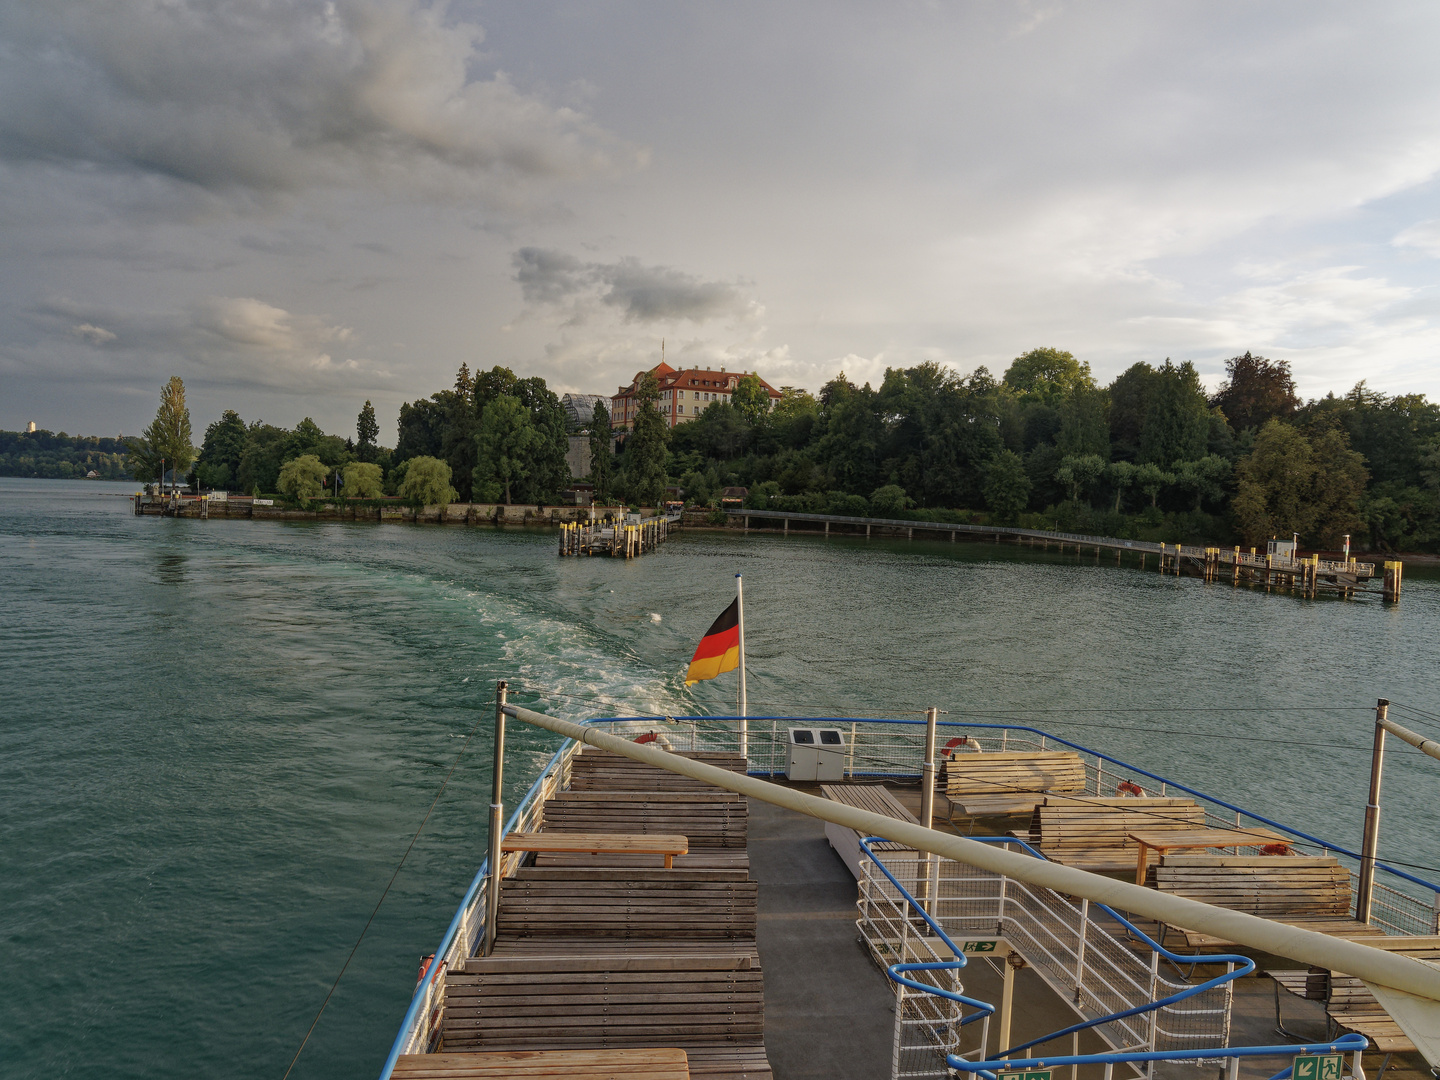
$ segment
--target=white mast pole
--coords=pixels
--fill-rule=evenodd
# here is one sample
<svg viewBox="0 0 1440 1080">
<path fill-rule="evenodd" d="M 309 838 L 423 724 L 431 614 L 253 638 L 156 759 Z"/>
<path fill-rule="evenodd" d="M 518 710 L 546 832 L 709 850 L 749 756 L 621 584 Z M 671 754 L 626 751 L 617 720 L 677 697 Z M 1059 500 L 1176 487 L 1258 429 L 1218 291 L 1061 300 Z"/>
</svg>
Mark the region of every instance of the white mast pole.
<svg viewBox="0 0 1440 1080">
<path fill-rule="evenodd" d="M 738 713 L 740 718 L 739 733 L 739 752 L 748 759 L 748 732 L 745 652 L 743 599 L 743 580 L 741 574 L 736 573 L 737 591 L 739 666 L 738 695 Z"/>
</svg>

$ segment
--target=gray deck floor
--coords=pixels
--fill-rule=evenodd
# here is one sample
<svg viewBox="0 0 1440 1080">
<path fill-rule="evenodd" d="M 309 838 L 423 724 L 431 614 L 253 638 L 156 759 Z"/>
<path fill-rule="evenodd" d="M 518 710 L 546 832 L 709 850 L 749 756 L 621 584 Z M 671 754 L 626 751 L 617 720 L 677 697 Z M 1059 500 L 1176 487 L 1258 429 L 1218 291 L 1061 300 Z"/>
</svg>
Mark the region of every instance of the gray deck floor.
<svg viewBox="0 0 1440 1080">
<path fill-rule="evenodd" d="M 823 822 L 751 799 L 748 843 L 752 877 L 759 883 L 758 942 L 765 982 L 765 1045 L 777 1080 L 883 1080 L 890 1075 L 894 1031 L 893 994 L 885 976 L 856 937 L 857 882 L 826 841 Z M 1018 973 L 1013 1038 L 1019 1041 L 1075 1023 L 1075 1015 L 1031 970 Z M 964 979 L 967 991 L 984 1000 L 999 1001 L 1001 980 L 984 962 L 973 964 Z M 1098 1037 L 1087 1033 L 1080 1044 L 1086 1053 L 1107 1049 Z M 998 1049 L 996 1032 L 991 1032 L 991 1049 Z"/>
<path fill-rule="evenodd" d="M 752 877 L 759 882 L 758 940 L 765 985 L 765 1045 L 777 1080 L 882 1080 L 889 1075 L 893 1034 L 893 997 L 885 977 L 856 938 L 856 882 L 826 841 L 822 822 L 753 799 L 749 801 L 748 845 Z"/>
</svg>

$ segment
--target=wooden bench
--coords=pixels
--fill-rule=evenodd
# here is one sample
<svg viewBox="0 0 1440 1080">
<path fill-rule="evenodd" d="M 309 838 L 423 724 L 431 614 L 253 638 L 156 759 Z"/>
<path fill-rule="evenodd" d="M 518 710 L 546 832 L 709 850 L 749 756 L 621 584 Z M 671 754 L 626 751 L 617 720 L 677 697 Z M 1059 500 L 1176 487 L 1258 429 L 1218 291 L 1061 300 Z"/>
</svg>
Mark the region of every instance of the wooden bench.
<svg viewBox="0 0 1440 1080">
<path fill-rule="evenodd" d="M 446 973 L 441 1049 L 445 1052 L 476 1050 L 684 1048 L 691 1076 L 717 1080 L 772 1080 L 764 1049 L 763 976 L 743 957 L 730 954 L 640 954 L 626 947 L 624 954 L 470 958 L 461 970 Z"/>
<path fill-rule="evenodd" d="M 743 849 L 747 846 L 748 804 L 745 797 L 717 789 L 678 791 L 642 791 L 626 792 L 589 790 L 563 792 L 544 802 L 543 815 L 546 832 L 624 833 L 633 834 L 668 833 L 684 834 L 688 838 L 691 851 L 718 849 Z"/>
<path fill-rule="evenodd" d="M 582 854 L 658 855 L 662 857 L 664 868 L 672 867 L 674 857 L 688 853 L 688 838 L 683 835 L 661 833 L 643 834 L 560 832 L 548 830 L 536 833 L 510 833 L 502 839 L 501 847 L 503 852 L 536 852 Z"/>
<path fill-rule="evenodd" d="M 894 794 L 879 784 L 825 784 L 820 786 L 823 797 L 842 804 L 910 823 L 919 824 L 918 820 Z M 851 829 L 828 822 L 825 825 L 825 834 L 831 846 L 859 881 L 862 873 L 860 867 L 862 856 L 859 845 L 859 834 Z M 889 841 L 884 841 L 871 846 L 877 851 L 914 851 L 904 845 Z"/>
<path fill-rule="evenodd" d="M 502 881 L 496 936 L 535 937 L 739 939 L 753 940 L 756 933 L 757 884 L 749 881 L 696 881 L 678 874 L 651 879 L 608 880 L 518 877 Z"/>
<path fill-rule="evenodd" d="M 963 816 L 968 818 L 1029 816 L 1046 798 L 1042 792 L 964 796 L 952 801 L 952 822 L 954 808 L 958 808 Z"/>
<path fill-rule="evenodd" d="M 678 791 L 689 790 L 718 791 L 713 785 L 611 753 L 586 747 L 572 759 L 570 766 L 570 781 L 568 790 L 646 791 Z M 744 757 L 738 754 L 707 752 L 685 752 L 676 756 L 698 761 L 731 771 L 744 773 L 747 767 Z"/>
<path fill-rule="evenodd" d="M 945 795 L 953 802 L 962 801 L 965 796 L 986 795 L 1008 795 L 1033 792 L 1085 792 L 1086 774 L 1083 761 L 1077 753 L 1070 751 L 1004 751 L 992 753 L 956 755 L 945 764 Z"/>
<path fill-rule="evenodd" d="M 513 1077 L 529 1080 L 689 1080 L 688 1060 L 684 1050 L 677 1048 L 640 1049 L 542 1050 L 403 1055 L 398 1058 L 390 1075 L 407 1080 L 506 1080 Z"/>
<path fill-rule="evenodd" d="M 1318 968 L 1306 970 L 1266 971 L 1277 984 L 1276 1014 L 1281 1031 L 1278 989 L 1283 988 L 1305 999 L 1325 1001 L 1328 1018 L 1338 1027 L 1368 1036 L 1376 1050 L 1385 1054 L 1414 1052 L 1418 1049 L 1359 978 L 1341 973 Z M 1362 944 L 1430 961 L 1440 960 L 1440 936 L 1415 937 L 1380 935 L 1361 938 Z"/>
<path fill-rule="evenodd" d="M 1158 890 L 1331 935 L 1349 937 L 1380 937 L 1383 931 L 1351 919 L 1351 889 L 1349 871 L 1332 857 L 1308 856 L 1238 856 L 1169 854 L 1149 874 Z M 1188 947 L 1230 947 L 1234 944 L 1216 936 L 1183 930 Z"/>
<path fill-rule="evenodd" d="M 1139 847 L 1127 834 L 1140 828 L 1150 832 L 1191 830 L 1204 825 L 1204 810 L 1187 798 L 1106 798 L 1057 795 L 1048 797 L 1035 809 L 1027 840 L 1052 861 L 1095 872 L 1134 871 Z"/>
</svg>

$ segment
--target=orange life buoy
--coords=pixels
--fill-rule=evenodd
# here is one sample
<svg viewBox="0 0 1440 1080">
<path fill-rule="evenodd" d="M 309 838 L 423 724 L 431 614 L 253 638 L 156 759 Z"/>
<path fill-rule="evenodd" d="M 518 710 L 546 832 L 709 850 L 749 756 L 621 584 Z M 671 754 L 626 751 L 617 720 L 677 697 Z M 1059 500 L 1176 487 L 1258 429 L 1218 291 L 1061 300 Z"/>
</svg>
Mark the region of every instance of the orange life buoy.
<svg viewBox="0 0 1440 1080">
<path fill-rule="evenodd" d="M 1143 797 L 1144 793 L 1143 789 L 1135 782 L 1128 780 L 1124 780 L 1118 784 L 1115 793 L 1117 797 Z"/>
<path fill-rule="evenodd" d="M 950 739 L 941 750 L 941 757 L 949 757 L 956 748 L 967 745 L 967 737 L 962 736 Z"/>
<path fill-rule="evenodd" d="M 650 732 L 640 736 L 633 740 L 636 744 L 643 744 L 655 741 L 659 738 L 656 732 Z"/>
<path fill-rule="evenodd" d="M 417 986 L 423 981 L 434 959 L 433 953 L 421 958 L 419 972 L 417 978 Z"/>
</svg>

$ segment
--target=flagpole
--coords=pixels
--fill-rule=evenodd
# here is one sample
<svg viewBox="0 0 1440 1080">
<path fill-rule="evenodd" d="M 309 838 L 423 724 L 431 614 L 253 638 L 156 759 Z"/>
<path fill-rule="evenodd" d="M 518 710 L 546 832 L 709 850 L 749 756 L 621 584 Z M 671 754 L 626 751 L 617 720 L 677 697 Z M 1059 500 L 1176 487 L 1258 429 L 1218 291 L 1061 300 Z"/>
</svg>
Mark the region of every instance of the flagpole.
<svg viewBox="0 0 1440 1080">
<path fill-rule="evenodd" d="M 746 756 L 748 770 L 748 731 L 744 628 L 743 599 L 743 580 L 741 574 L 736 573 L 737 593 L 739 665 L 738 700 L 738 711 L 740 719 L 739 730 L 739 750 L 742 756 Z"/>
</svg>

